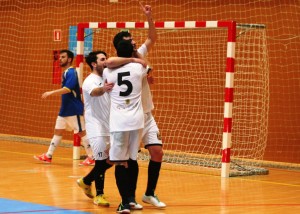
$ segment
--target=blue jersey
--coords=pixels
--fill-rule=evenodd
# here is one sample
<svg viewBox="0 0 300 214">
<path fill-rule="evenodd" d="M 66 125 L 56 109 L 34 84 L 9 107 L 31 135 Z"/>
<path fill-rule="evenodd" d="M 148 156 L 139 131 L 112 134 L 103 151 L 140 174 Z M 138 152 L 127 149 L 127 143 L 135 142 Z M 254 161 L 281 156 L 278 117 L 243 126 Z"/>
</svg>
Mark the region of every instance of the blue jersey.
<svg viewBox="0 0 300 214">
<path fill-rule="evenodd" d="M 66 88 L 70 90 L 70 92 L 62 95 L 61 106 L 59 114 L 59 116 L 66 117 L 66 116 L 83 115 L 83 108 L 84 110 L 83 103 L 81 97 L 80 91 L 80 87 L 76 70 L 74 68 L 70 67 L 66 70 L 65 70 L 62 76 L 62 88 Z"/>
</svg>

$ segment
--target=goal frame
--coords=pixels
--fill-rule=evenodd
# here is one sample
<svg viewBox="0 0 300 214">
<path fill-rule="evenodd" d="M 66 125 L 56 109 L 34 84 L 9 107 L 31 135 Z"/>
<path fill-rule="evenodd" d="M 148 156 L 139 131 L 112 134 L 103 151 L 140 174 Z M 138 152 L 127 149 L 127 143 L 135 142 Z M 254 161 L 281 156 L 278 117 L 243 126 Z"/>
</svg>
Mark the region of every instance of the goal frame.
<svg viewBox="0 0 300 214">
<path fill-rule="evenodd" d="M 230 153 L 232 141 L 231 142 L 232 119 L 233 97 L 234 76 L 235 54 L 236 30 L 236 21 L 165 21 L 163 22 L 154 22 L 155 27 L 158 29 L 182 29 L 205 28 L 227 28 L 227 46 L 226 67 L 226 71 L 224 95 L 224 111 L 223 126 L 222 149 L 222 158 L 221 177 L 229 177 L 230 165 Z M 85 22 L 83 23 L 78 23 L 77 28 L 76 70 L 78 74 L 80 86 L 82 86 L 83 78 L 84 44 L 84 29 L 89 28 L 95 29 L 99 28 L 108 29 L 148 29 L 149 27 L 148 22 Z M 73 152 L 73 159 L 80 159 L 80 138 L 78 135 L 74 135 Z"/>
</svg>

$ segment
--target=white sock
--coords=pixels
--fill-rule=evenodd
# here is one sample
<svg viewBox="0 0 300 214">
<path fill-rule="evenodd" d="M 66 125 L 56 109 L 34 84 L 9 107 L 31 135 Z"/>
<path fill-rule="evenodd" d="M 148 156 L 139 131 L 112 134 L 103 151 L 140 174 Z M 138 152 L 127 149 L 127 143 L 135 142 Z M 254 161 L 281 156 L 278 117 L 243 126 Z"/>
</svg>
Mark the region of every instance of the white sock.
<svg viewBox="0 0 300 214">
<path fill-rule="evenodd" d="M 88 141 L 86 136 L 82 137 L 81 136 L 81 140 L 86 152 L 86 153 L 88 156 L 89 157 L 93 159 L 93 153 L 91 147 L 89 143 L 89 141 Z"/>
<path fill-rule="evenodd" d="M 47 153 L 45 154 L 50 158 L 51 158 L 57 146 L 58 146 L 62 139 L 62 136 L 54 135 L 52 139 Z"/>
</svg>

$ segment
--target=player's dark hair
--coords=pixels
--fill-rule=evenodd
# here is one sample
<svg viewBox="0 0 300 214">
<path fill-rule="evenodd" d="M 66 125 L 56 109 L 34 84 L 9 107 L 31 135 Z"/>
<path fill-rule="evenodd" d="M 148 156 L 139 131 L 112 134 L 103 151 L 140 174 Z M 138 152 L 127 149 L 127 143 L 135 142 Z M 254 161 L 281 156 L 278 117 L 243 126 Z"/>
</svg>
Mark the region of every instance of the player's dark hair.
<svg viewBox="0 0 300 214">
<path fill-rule="evenodd" d="M 117 33 L 114 38 L 113 41 L 113 42 L 115 49 L 117 49 L 118 43 L 123 40 L 123 37 L 131 37 L 131 34 L 127 31 L 122 31 L 118 33 Z"/>
<path fill-rule="evenodd" d="M 117 54 L 119 57 L 123 57 L 128 58 L 132 57 L 132 54 L 134 50 L 132 44 L 131 45 L 131 40 L 122 40 L 118 43 L 117 48 Z"/>
<path fill-rule="evenodd" d="M 68 58 L 71 58 L 71 63 L 73 61 L 74 57 L 74 53 L 72 51 L 65 49 L 61 50 L 60 49 L 60 54 L 63 53 L 67 53 Z"/>
<path fill-rule="evenodd" d="M 97 61 L 97 56 L 98 54 L 102 54 L 105 55 L 106 58 L 107 56 L 106 52 L 102 51 L 93 51 L 95 52 L 91 52 L 88 54 L 89 55 L 85 57 L 86 63 L 88 64 L 92 71 L 93 69 L 92 63 L 94 62 L 95 64 Z"/>
</svg>

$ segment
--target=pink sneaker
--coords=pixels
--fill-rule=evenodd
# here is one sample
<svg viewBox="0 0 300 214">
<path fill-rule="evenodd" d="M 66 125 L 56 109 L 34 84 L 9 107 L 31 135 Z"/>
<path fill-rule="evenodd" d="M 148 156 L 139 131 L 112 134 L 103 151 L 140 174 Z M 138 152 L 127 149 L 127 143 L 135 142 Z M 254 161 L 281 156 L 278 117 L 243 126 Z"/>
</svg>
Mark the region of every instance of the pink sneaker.
<svg viewBox="0 0 300 214">
<path fill-rule="evenodd" d="M 82 162 L 78 164 L 81 166 L 86 166 L 95 165 L 95 160 L 89 157 L 88 157 Z"/>
<path fill-rule="evenodd" d="M 47 156 L 45 153 L 37 156 L 35 154 L 34 158 L 37 160 L 41 161 L 45 163 L 51 163 L 52 159 L 52 158 L 47 157 Z"/>
</svg>

